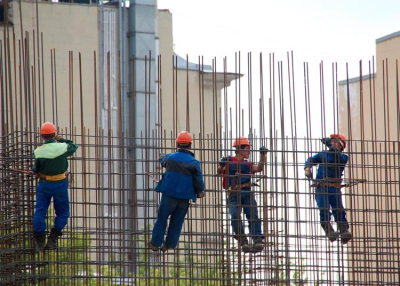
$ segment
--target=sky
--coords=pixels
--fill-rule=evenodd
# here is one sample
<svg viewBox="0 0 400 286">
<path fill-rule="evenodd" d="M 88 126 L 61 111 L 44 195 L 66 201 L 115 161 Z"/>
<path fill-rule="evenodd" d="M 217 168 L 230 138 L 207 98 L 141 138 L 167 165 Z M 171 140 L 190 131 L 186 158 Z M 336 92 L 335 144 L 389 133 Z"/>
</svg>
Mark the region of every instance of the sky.
<svg viewBox="0 0 400 286">
<path fill-rule="evenodd" d="M 265 54 L 274 53 L 277 59 L 285 59 L 287 51 L 293 51 L 296 60 L 313 64 L 322 61 L 329 64 L 336 62 L 343 68 L 349 63 L 350 78 L 359 75 L 359 61 L 362 60 L 365 67 L 375 54 L 375 41 L 379 38 L 400 31 L 400 0 L 337 0 L 333 1 L 323 0 L 250 0 L 246 1 L 232 0 L 204 0 L 200 1 L 180 0 L 158 0 L 158 9 L 168 9 L 173 15 L 173 32 L 175 52 L 182 56 L 188 56 L 196 62 L 198 56 L 202 56 L 209 64 L 214 57 L 218 59 L 226 56 L 233 59 L 236 52 L 257 54 L 261 52 Z"/>
<path fill-rule="evenodd" d="M 289 90 L 287 54 L 293 52 L 294 58 L 294 76 L 298 124 L 297 137 L 320 138 L 339 131 L 334 119 L 336 113 L 332 103 L 336 101 L 337 91 L 333 79 L 340 81 L 360 76 L 360 61 L 362 61 L 362 76 L 367 75 L 376 51 L 376 39 L 395 33 L 400 31 L 400 0 L 394 0 L 279 0 L 204 0 L 200 1 L 182 0 L 158 0 L 158 9 L 167 9 L 172 13 L 174 52 L 185 58 L 188 54 L 189 61 L 198 63 L 198 56 L 204 56 L 204 64 L 212 64 L 212 60 L 216 59 L 217 72 L 223 70 L 223 58 L 227 57 L 227 72 L 235 72 L 235 54 L 240 53 L 242 70 L 241 87 L 242 108 L 246 114 L 250 110 L 259 110 L 258 104 L 260 96 L 260 67 L 259 53 L 263 55 L 264 93 L 267 97 L 271 97 L 268 74 L 269 62 L 269 55 L 273 53 L 275 60 L 275 73 L 277 72 L 276 63 L 282 61 L 283 71 L 283 93 L 285 97 L 285 136 L 291 136 L 292 131 L 289 118 Z M 253 99 L 252 108 L 246 106 L 248 90 L 246 84 L 248 83 L 247 56 L 250 51 L 252 56 L 252 74 Z M 306 94 L 304 84 L 305 80 L 304 63 L 308 63 L 310 117 L 307 122 Z M 233 98 L 235 93 L 233 85 L 228 90 L 228 106 L 226 110 L 235 109 Z M 279 131 L 279 102 L 273 108 L 277 124 L 274 129 Z M 254 122 L 259 122 L 258 112 L 253 112 Z M 321 93 L 326 99 L 325 107 L 321 109 L 322 104 Z M 246 120 L 249 115 L 245 114 L 244 126 L 250 126 Z M 321 61 L 323 65 L 323 81 L 321 81 Z M 278 87 L 279 83 L 275 76 L 275 86 Z M 337 71 L 332 69 L 333 64 L 337 65 Z M 339 103 L 339 109 L 345 103 Z"/>
</svg>

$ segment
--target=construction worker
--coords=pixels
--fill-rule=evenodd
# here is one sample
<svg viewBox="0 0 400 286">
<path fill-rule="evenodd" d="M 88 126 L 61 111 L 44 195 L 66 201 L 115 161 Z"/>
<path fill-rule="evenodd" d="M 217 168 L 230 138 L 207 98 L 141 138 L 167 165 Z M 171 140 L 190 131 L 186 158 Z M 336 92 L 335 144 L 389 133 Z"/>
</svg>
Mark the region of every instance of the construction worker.
<svg viewBox="0 0 400 286">
<path fill-rule="evenodd" d="M 329 240 L 332 242 L 336 241 L 340 234 L 342 243 L 345 244 L 352 239 L 352 235 L 349 231 L 349 225 L 346 216 L 346 212 L 343 206 L 342 201 L 341 187 L 342 177 L 346 163 L 348 162 L 348 156 L 342 153 L 346 147 L 346 137 L 341 133 L 330 135 L 330 138 L 325 138 L 320 140 L 330 149 L 321 152 L 307 159 L 304 166 L 305 174 L 307 178 L 312 179 L 312 167 L 319 164 L 316 179 L 316 190 L 315 197 L 317 205 L 319 209 L 320 219 L 320 224 Z M 334 231 L 330 221 L 332 213 L 334 217 L 338 225 L 339 232 Z M 330 207 L 332 210 L 331 214 Z"/>
<path fill-rule="evenodd" d="M 259 172 L 263 172 L 266 160 L 266 154 L 269 150 L 264 147 L 260 147 L 260 154 L 259 163 L 255 164 L 249 160 L 251 144 L 246 137 L 240 137 L 233 141 L 236 156 L 222 157 L 218 165 L 217 174 L 223 174 L 223 187 L 228 191 L 227 205 L 228 205 L 231 218 L 231 225 L 234 233 L 234 237 L 239 243 L 243 252 L 253 251 L 258 252 L 264 250 L 263 237 L 261 226 L 261 221 L 258 215 L 257 204 L 254 194 L 251 190 L 251 175 Z M 244 211 L 249 225 L 250 235 L 253 241 L 253 248 L 250 247 L 249 242 L 246 236 L 241 218 L 242 209 Z"/>
<path fill-rule="evenodd" d="M 69 207 L 68 186 L 68 182 L 65 173 L 68 167 L 67 157 L 71 156 L 79 147 L 70 140 L 65 139 L 56 133 L 56 128 L 51 122 L 45 122 L 41 128 L 41 136 L 45 143 L 34 150 L 34 164 L 32 170 L 39 179 L 39 181 L 36 192 L 36 203 L 35 212 L 33 218 L 33 224 L 35 244 L 36 251 L 41 251 L 44 249 L 56 249 L 58 237 L 62 235 L 62 231 L 65 226 L 70 215 Z M 54 222 L 54 226 L 51 230 L 46 246 L 45 247 L 46 229 L 46 224 L 45 220 L 52 197 L 56 216 Z"/>
<path fill-rule="evenodd" d="M 181 131 L 176 138 L 177 152 L 159 156 L 159 161 L 162 167 L 166 169 L 161 179 L 156 186 L 155 191 L 162 193 L 161 201 L 158 210 L 158 215 L 152 233 L 152 237 L 149 246 L 151 250 L 156 251 L 160 250 L 165 252 L 169 249 L 175 249 L 178 243 L 184 219 L 188 211 L 190 200 L 196 201 L 196 198 L 204 198 L 204 183 L 199 161 L 194 157 L 194 153 L 190 151 L 192 143 L 192 137 L 188 131 Z M 164 241 L 164 237 L 167 226 L 168 216 L 170 218 L 167 235 Z"/>
</svg>

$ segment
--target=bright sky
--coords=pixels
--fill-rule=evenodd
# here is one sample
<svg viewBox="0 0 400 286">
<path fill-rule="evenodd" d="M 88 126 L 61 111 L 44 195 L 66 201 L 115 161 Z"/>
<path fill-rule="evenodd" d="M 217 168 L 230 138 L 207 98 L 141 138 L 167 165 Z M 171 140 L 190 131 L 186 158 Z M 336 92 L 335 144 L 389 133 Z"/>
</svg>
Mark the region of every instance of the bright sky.
<svg viewBox="0 0 400 286">
<path fill-rule="evenodd" d="M 358 63 L 360 59 L 366 64 L 375 54 L 375 40 L 379 38 L 395 32 L 400 31 L 400 0 L 337 0 L 333 1 L 323 0 L 251 0 L 247 1 L 231 0 L 204 0 L 200 1 L 180 0 L 158 0 L 158 9 L 169 9 L 173 16 L 173 24 L 175 52 L 184 57 L 188 54 L 190 60 L 196 62 L 199 55 L 204 56 L 208 65 L 213 57 L 219 59 L 225 56 L 233 60 L 234 53 L 240 51 L 245 57 L 248 51 L 256 55 L 260 52 L 264 53 L 266 59 L 269 53 L 275 53 L 276 59 L 285 61 L 287 52 L 293 50 L 296 59 L 301 62 L 318 63 L 322 60 L 329 65 L 333 62 L 338 62 L 340 68 L 349 62 L 350 70 L 350 77 L 358 76 Z"/>
<path fill-rule="evenodd" d="M 400 0 L 250 0 L 246 1 L 232 0 L 204 0 L 200 1 L 182 0 L 158 0 L 158 9 L 167 9 L 173 14 L 173 37 L 175 52 L 183 57 L 189 56 L 189 61 L 198 63 L 198 56 L 204 56 L 204 64 L 211 64 L 214 56 L 217 60 L 217 70 L 222 71 L 223 57 L 227 57 L 228 72 L 235 72 L 235 53 L 241 51 L 242 66 L 241 73 L 247 74 L 247 53 L 252 51 L 253 67 L 252 78 L 254 110 L 258 110 L 259 86 L 259 53 L 263 52 L 263 66 L 266 85 L 263 91 L 269 97 L 268 74 L 270 52 L 275 54 L 275 63 L 283 61 L 284 93 L 288 97 L 287 62 L 287 53 L 293 51 L 294 59 L 297 106 L 297 116 L 300 120 L 298 133 L 300 137 L 306 135 L 305 124 L 306 109 L 304 105 L 304 62 L 308 62 L 310 82 L 309 88 L 311 111 L 312 137 L 317 138 L 337 131 L 333 121 L 332 101 L 337 92 L 333 88 L 332 80 L 333 76 L 332 63 L 337 63 L 337 81 L 346 80 L 346 62 L 349 67 L 349 79 L 360 76 L 359 61 L 363 60 L 363 75 L 368 74 L 369 64 L 376 52 L 376 39 L 400 31 Z M 324 62 L 324 92 L 326 99 L 325 108 L 321 111 L 320 97 L 321 91 L 319 63 Z M 246 76 L 241 79 L 243 95 L 247 94 L 247 81 Z M 228 98 L 232 98 L 234 91 L 232 85 L 228 90 Z M 257 112 L 254 112 L 254 121 L 257 122 Z M 290 129 L 286 127 L 286 135 L 290 134 Z M 229 106 L 234 108 L 233 102 L 228 102 Z M 326 118 L 325 124 L 321 121 L 322 117 Z M 244 96 L 242 103 L 247 104 Z M 245 112 L 250 109 L 243 106 Z M 287 106 L 289 99 L 284 99 Z M 274 110 L 280 110 L 277 105 Z"/>
</svg>

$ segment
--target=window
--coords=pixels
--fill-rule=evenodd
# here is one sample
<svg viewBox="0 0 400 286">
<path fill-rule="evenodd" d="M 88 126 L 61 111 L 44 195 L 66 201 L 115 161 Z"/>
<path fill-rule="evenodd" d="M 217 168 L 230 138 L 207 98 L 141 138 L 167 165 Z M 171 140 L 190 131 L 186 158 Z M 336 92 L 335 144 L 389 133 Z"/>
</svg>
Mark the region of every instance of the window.
<svg viewBox="0 0 400 286">
<path fill-rule="evenodd" d="M 4 25 L 8 23 L 10 25 L 12 25 L 13 7 L 13 0 L 0 0 L 0 25 Z"/>
</svg>

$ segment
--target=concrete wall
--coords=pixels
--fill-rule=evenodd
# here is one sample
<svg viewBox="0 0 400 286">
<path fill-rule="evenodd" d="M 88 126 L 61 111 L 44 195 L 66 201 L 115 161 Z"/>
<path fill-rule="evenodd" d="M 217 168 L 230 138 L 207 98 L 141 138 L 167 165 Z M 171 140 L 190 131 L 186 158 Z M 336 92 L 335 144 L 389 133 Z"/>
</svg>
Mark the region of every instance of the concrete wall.
<svg viewBox="0 0 400 286">
<path fill-rule="evenodd" d="M 94 129 L 94 109 L 98 107 L 93 106 L 94 96 L 94 51 L 97 51 L 97 60 L 98 54 L 100 37 L 99 30 L 99 6 L 83 5 L 75 5 L 60 3 L 38 2 L 39 29 L 37 26 L 36 7 L 36 2 L 21 2 L 22 26 L 23 37 L 21 34 L 21 26 L 19 9 L 14 8 L 14 14 L 13 18 L 15 37 L 18 41 L 29 33 L 31 66 L 33 63 L 33 33 L 35 33 L 35 40 L 37 45 L 36 34 L 40 31 L 40 37 L 43 33 L 43 47 L 40 46 L 39 50 L 43 49 L 43 58 L 40 54 L 40 59 L 44 61 L 44 73 L 45 79 L 44 90 L 46 97 L 45 105 L 46 111 L 46 120 L 53 121 L 51 96 L 52 92 L 51 79 L 51 50 L 55 50 L 56 74 L 57 78 L 55 92 L 57 92 L 58 100 L 58 126 L 65 127 L 80 125 L 81 119 L 88 128 Z M 82 84 L 83 105 L 85 106 L 85 112 L 81 118 L 79 101 L 80 95 L 79 70 L 79 53 L 81 53 L 82 65 L 82 73 L 84 77 Z M 70 115 L 68 111 L 71 106 L 69 97 L 73 93 L 74 106 L 72 110 L 74 117 L 69 121 Z M 70 69 L 73 64 L 71 80 L 74 89 L 69 89 Z M 96 71 L 99 77 L 99 69 L 98 64 Z M 70 61 L 70 51 L 72 51 L 72 61 Z M 16 7 L 19 3 L 13 3 Z M 36 45 L 36 54 L 38 50 Z"/>
</svg>

